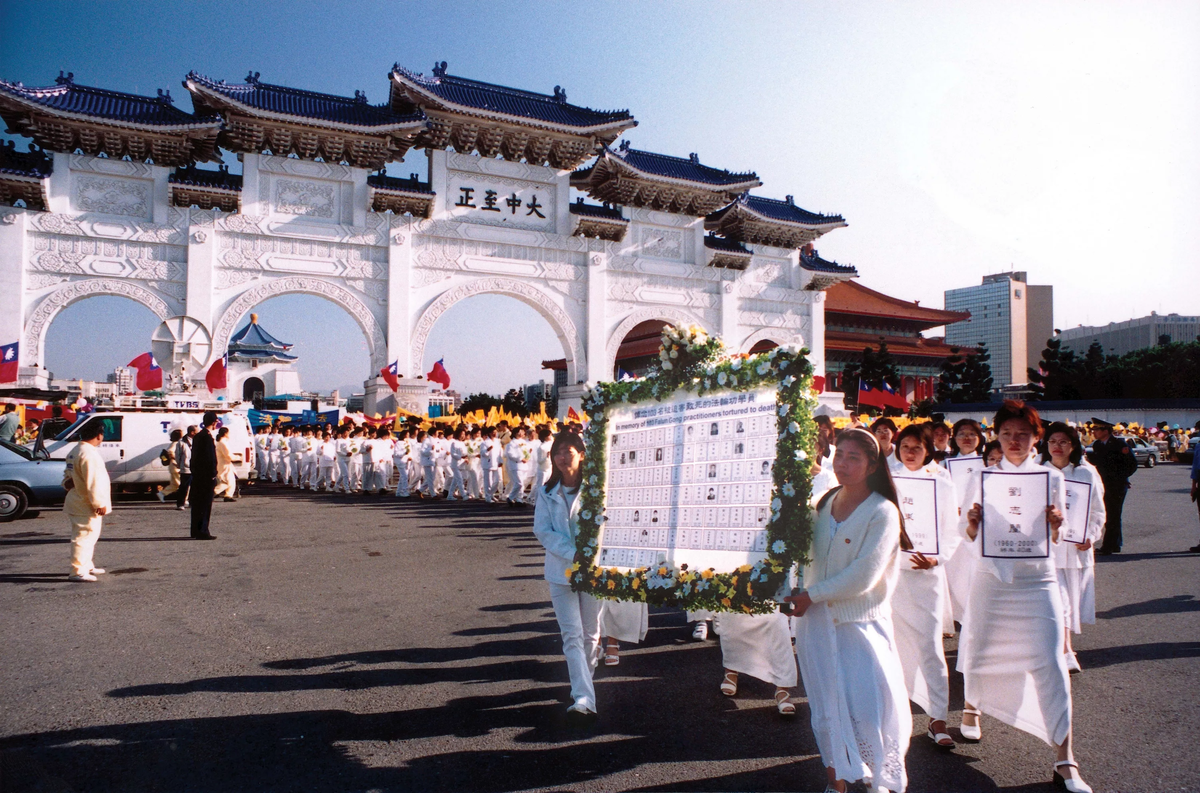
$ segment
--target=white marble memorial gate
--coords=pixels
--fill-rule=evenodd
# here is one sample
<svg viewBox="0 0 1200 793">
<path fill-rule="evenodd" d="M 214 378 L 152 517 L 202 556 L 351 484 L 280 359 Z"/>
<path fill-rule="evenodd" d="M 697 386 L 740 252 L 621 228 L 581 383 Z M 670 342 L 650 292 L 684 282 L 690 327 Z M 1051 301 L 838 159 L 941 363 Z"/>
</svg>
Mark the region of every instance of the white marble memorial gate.
<svg viewBox="0 0 1200 793">
<path fill-rule="evenodd" d="M 0 80 L 0 114 L 12 130 L 34 139 L 29 153 L 0 148 L 0 345 L 20 339 L 21 383 L 45 387 L 45 331 L 62 308 L 91 295 L 120 295 L 140 302 L 161 318 L 191 317 L 192 345 L 180 339 L 174 357 L 202 387 L 204 370 L 258 302 L 287 293 L 315 294 L 344 308 L 360 326 L 370 354 L 365 409 L 384 413 L 394 404 L 423 410 L 426 385 L 421 375 L 430 331 L 441 314 L 463 298 L 484 293 L 505 294 L 531 305 L 553 328 L 562 346 L 568 380 L 559 404 L 577 406 L 584 384 L 612 378 L 618 349 L 629 330 L 647 319 L 700 325 L 740 352 L 762 341 L 808 345 L 818 373 L 823 371 L 822 289 L 855 272 L 807 253 L 803 246 L 845 221 L 747 192 L 761 184 L 754 173 L 732 173 L 702 165 L 696 156 L 671 157 L 611 144 L 636 123 L 627 111 L 596 111 L 566 103 L 565 91 L 537 94 L 450 76 L 441 63 L 429 77 L 394 67 L 388 103 L 371 106 L 360 92 L 352 99 L 266 84 L 253 73 L 242 83 L 217 82 L 192 72 L 183 83 L 193 97 L 194 115 L 175 109 L 168 95 L 142 97 L 78 85 L 69 75 L 50 88 L 34 89 Z M 381 169 L 415 146 L 430 155 L 427 177 L 395 178 Z M 239 153 L 242 175 L 195 165 L 219 158 L 221 149 Z M 377 372 L 395 359 L 404 378 L 395 397 Z M 241 395 L 241 383 L 230 380 L 229 394 Z"/>
</svg>

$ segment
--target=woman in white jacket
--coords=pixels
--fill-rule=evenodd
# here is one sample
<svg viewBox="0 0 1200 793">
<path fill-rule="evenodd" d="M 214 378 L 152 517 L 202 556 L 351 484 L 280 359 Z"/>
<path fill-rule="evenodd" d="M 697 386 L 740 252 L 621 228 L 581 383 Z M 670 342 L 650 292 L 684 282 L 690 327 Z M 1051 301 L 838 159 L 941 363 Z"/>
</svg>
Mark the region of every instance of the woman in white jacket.
<svg viewBox="0 0 1200 793">
<path fill-rule="evenodd" d="M 977 742 L 982 736 L 978 719 L 981 712 L 1042 739 L 1057 749 L 1052 778 L 1057 786 L 1073 793 L 1091 793 L 1091 789 L 1082 779 L 1072 753 L 1072 702 L 1068 669 L 1064 652 L 1064 614 L 1052 549 L 1045 558 L 1013 558 L 979 554 L 968 602 L 959 649 L 958 667 L 964 677 L 963 737 Z M 1065 510 L 1063 474 L 1055 468 L 1043 468 L 1029 454 L 1042 433 L 1040 417 L 1034 407 L 1012 400 L 1004 402 L 993 422 L 1004 458 L 992 470 L 1026 474 L 1047 473 L 1049 494 L 1046 515 L 1052 545 L 1057 544 Z M 978 486 L 974 486 L 966 529 L 967 539 L 975 543 L 983 517 Z"/>
<path fill-rule="evenodd" d="M 892 602 L 895 636 L 909 698 L 929 715 L 928 737 L 943 749 L 952 749 L 955 744 L 947 730 L 949 698 L 949 677 L 943 645 L 946 591 L 944 562 L 954 555 L 960 543 L 958 497 L 951 475 L 934 461 L 935 449 L 925 425 L 909 425 L 900 432 L 896 441 L 896 456 L 900 464 L 892 470 L 907 533 L 918 549 L 902 555 L 899 578 Z M 916 499 L 932 490 L 932 513 L 915 514 L 908 498 Z"/>
<path fill-rule="evenodd" d="M 579 436 L 570 432 L 562 432 L 556 437 L 551 451 L 552 473 L 544 487 L 538 490 L 535 506 L 533 532 L 546 550 L 544 575 L 549 587 L 552 604 L 559 625 L 571 683 L 572 704 L 568 709 L 568 718 L 586 721 L 595 717 L 597 709 L 592 675 L 598 655 L 600 628 L 600 602 L 588 594 L 572 592 L 567 570 L 575 559 L 584 444 Z"/>
<path fill-rule="evenodd" d="M 1046 442 L 1048 460 L 1044 464 L 1062 471 L 1069 487 L 1073 484 L 1088 485 L 1089 503 L 1076 505 L 1068 502 L 1068 511 L 1073 508 L 1086 509 L 1086 533 L 1083 543 L 1059 542 L 1053 549 L 1066 623 L 1064 651 L 1070 673 L 1082 671 L 1071 645 L 1071 633 L 1081 633 L 1081 623 L 1095 624 L 1095 596 L 1094 547 L 1102 538 L 1106 517 L 1103 483 L 1096 470 L 1084 461 L 1083 447 L 1077 431 L 1065 423 L 1054 423 L 1047 429 Z"/>
<path fill-rule="evenodd" d="M 912 548 L 904 533 L 888 464 L 874 435 L 856 427 L 841 434 L 832 464 L 840 486 L 817 501 L 810 554 L 812 559 L 803 573 L 804 592 L 783 599 L 793 605 L 797 624 L 797 656 L 809 702 L 812 726 L 829 781 L 828 790 L 843 792 L 850 781 L 865 780 L 875 789 L 906 790 L 905 759 L 912 727 L 908 696 L 893 634 L 890 603 L 899 574 L 900 548 Z"/>
</svg>

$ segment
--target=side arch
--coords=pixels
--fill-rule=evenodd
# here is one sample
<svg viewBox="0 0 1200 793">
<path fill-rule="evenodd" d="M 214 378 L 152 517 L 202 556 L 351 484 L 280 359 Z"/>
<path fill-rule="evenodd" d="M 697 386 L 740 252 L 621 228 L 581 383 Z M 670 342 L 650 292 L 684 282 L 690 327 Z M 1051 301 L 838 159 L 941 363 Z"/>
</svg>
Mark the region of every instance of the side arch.
<svg viewBox="0 0 1200 793">
<path fill-rule="evenodd" d="M 799 347 L 805 347 L 805 341 L 803 335 L 787 328 L 777 327 L 767 327 L 754 331 L 744 339 L 739 348 L 740 352 L 747 353 L 753 346 L 761 341 L 774 341 L 777 345 L 794 344 Z"/>
<path fill-rule="evenodd" d="M 324 298 L 346 310 L 360 327 L 367 341 L 370 354 L 372 371 L 376 372 L 386 364 L 386 344 L 384 331 L 374 313 L 349 290 L 323 279 L 302 277 L 286 277 L 273 280 L 241 293 L 222 313 L 213 332 L 213 344 L 214 354 L 220 354 L 227 349 L 230 338 L 241 319 L 257 304 L 267 299 L 286 294 L 309 294 Z"/>
<path fill-rule="evenodd" d="M 651 320 L 662 320 L 664 324 L 683 325 L 687 326 L 696 325 L 702 328 L 711 335 L 711 331 L 701 319 L 689 312 L 677 308 L 665 306 L 656 306 L 636 309 L 624 318 L 609 337 L 606 347 L 606 358 L 607 366 L 604 371 L 611 377 L 616 368 L 616 357 L 621 344 L 630 331 L 640 323 Z"/>
<path fill-rule="evenodd" d="M 26 319 L 23 335 L 22 350 L 27 351 L 22 356 L 26 363 L 33 363 L 44 369 L 46 330 L 59 312 L 75 302 L 93 296 L 115 296 L 128 298 L 146 307 L 161 320 L 165 320 L 174 313 L 164 297 L 126 280 L 93 278 L 66 283 L 42 299 Z M 32 361 L 27 357 L 31 351 L 36 358 Z"/>
<path fill-rule="evenodd" d="M 500 294 L 514 297 L 535 309 L 551 326 L 562 345 L 566 359 L 568 384 L 573 385 L 578 381 L 580 372 L 586 371 L 586 355 L 576 325 L 567 312 L 561 307 L 545 292 L 525 282 L 507 278 L 489 277 L 476 279 L 445 291 L 431 302 L 420 315 L 413 330 L 411 348 L 411 365 L 419 369 L 423 367 L 424 355 L 430 333 L 438 318 L 458 302 L 466 298 L 481 294 Z"/>
</svg>

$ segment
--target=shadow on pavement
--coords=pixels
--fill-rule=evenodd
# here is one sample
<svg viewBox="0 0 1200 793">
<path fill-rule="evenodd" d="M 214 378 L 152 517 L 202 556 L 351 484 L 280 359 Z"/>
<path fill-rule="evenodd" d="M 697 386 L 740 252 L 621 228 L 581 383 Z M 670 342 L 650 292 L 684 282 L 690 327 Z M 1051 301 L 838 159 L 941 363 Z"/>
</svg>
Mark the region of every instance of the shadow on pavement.
<svg viewBox="0 0 1200 793">
<path fill-rule="evenodd" d="M 1200 611 L 1200 600 L 1196 600 L 1193 595 L 1177 595 L 1172 597 L 1162 598 L 1136 603 L 1125 604 L 1096 614 L 1097 618 L 1108 619 L 1155 614 L 1182 613 Z"/>
</svg>

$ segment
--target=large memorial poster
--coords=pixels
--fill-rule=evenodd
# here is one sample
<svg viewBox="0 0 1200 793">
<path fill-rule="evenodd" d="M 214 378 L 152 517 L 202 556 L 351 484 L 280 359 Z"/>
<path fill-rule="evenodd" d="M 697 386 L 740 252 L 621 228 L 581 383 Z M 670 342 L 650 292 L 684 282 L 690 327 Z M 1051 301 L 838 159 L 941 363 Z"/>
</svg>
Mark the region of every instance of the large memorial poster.
<svg viewBox="0 0 1200 793">
<path fill-rule="evenodd" d="M 1012 472 L 986 468 L 982 473 L 982 489 L 981 504 L 983 516 L 981 527 L 981 552 L 984 557 L 1021 559 L 1044 558 L 1049 556 L 1050 531 L 1046 513 L 1050 500 L 1049 471 L 1027 472 Z"/>
<path fill-rule="evenodd" d="M 776 389 L 762 388 L 742 393 L 716 392 L 701 398 L 686 393 L 652 404 L 615 407 L 609 415 L 607 518 L 599 537 L 599 566 L 627 569 L 667 562 L 725 573 L 767 557 L 767 531 L 772 495 L 772 473 L 776 449 Z"/>
</svg>

